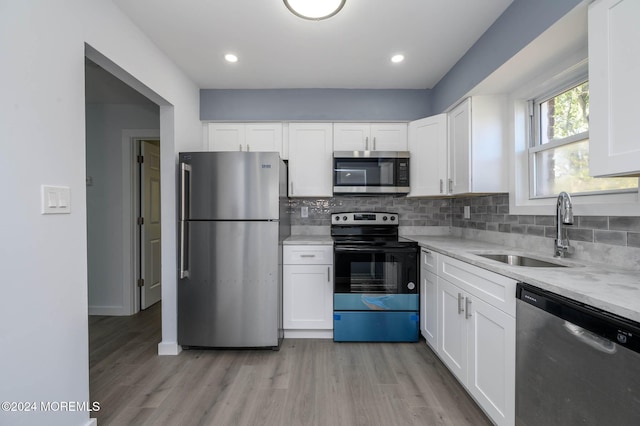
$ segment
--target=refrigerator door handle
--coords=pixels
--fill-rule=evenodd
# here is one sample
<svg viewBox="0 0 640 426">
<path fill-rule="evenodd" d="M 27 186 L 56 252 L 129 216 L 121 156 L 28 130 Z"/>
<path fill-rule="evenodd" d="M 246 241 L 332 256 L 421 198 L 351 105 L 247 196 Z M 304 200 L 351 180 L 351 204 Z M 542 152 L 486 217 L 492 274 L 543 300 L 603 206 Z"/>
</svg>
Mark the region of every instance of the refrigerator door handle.
<svg viewBox="0 0 640 426">
<path fill-rule="evenodd" d="M 179 275 L 180 279 L 189 277 L 189 266 L 188 257 L 189 255 L 187 246 L 189 237 L 188 232 L 188 225 L 186 221 L 188 220 L 190 215 L 188 211 L 191 195 L 191 173 L 192 169 L 191 164 L 181 163 L 181 175 L 180 226 L 179 260 Z"/>
<path fill-rule="evenodd" d="M 188 232 L 188 223 L 185 221 L 180 221 L 180 233 L 179 262 L 179 279 L 188 278 L 190 277 L 189 269 L 189 261 L 188 257 L 189 255 L 187 247 L 189 237 Z"/>
<path fill-rule="evenodd" d="M 191 164 L 181 163 L 181 195 L 180 220 L 188 220 L 187 212 L 188 204 L 190 199 L 191 187 L 191 173 L 192 169 Z"/>
</svg>

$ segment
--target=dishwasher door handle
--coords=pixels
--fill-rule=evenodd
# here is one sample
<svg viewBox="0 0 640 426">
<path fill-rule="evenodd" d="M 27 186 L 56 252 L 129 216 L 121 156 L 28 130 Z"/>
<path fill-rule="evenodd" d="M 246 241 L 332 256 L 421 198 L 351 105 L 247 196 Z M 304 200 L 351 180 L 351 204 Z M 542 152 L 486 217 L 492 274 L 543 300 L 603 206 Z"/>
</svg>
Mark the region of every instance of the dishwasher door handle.
<svg viewBox="0 0 640 426">
<path fill-rule="evenodd" d="M 565 320 L 564 324 L 564 328 L 574 337 L 581 342 L 603 353 L 612 355 L 617 352 L 617 344 L 605 338 L 599 336 L 579 326 Z"/>
</svg>

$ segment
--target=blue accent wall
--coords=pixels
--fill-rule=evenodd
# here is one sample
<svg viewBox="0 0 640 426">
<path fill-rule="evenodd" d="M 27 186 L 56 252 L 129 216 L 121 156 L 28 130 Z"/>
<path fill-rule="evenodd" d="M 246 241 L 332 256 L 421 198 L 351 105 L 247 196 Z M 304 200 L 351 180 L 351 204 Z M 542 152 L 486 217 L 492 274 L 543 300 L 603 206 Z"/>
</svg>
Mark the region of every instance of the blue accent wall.
<svg viewBox="0 0 640 426">
<path fill-rule="evenodd" d="M 581 2 L 583 0 L 515 0 L 496 21 L 438 83 L 431 91 L 432 114 L 442 113 L 482 81 Z"/>
<path fill-rule="evenodd" d="M 388 89 L 227 89 L 200 89 L 200 120 L 235 121 L 313 121 L 317 120 L 336 121 L 408 121 L 432 115 L 429 90 Z"/>
</svg>

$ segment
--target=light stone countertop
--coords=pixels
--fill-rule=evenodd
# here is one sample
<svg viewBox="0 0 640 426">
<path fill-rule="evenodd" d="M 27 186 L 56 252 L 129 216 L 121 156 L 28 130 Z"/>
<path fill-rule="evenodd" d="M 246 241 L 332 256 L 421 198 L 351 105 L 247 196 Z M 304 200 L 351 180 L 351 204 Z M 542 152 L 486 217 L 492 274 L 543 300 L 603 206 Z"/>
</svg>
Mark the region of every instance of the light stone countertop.
<svg viewBox="0 0 640 426">
<path fill-rule="evenodd" d="M 283 245 L 333 245 L 333 238 L 329 235 L 292 235 L 283 241 Z"/>
<path fill-rule="evenodd" d="M 555 258 L 517 248 L 475 240 L 451 236 L 425 236 L 414 235 L 403 237 L 418 242 L 420 246 L 482 268 L 540 288 L 618 315 L 640 323 L 640 272 L 607 265 L 579 260 Z M 505 253 L 505 252 L 563 264 L 570 267 L 558 267 L 542 268 L 514 266 L 480 257 L 473 253 Z"/>
</svg>

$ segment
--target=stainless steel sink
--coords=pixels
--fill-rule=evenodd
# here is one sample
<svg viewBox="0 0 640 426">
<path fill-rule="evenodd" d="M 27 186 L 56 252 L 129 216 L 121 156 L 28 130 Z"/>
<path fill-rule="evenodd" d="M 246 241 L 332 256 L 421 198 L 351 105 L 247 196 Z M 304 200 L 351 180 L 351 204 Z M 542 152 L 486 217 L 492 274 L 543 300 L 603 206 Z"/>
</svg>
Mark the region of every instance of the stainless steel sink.
<svg viewBox="0 0 640 426">
<path fill-rule="evenodd" d="M 545 261 L 525 256 L 509 254 L 475 254 L 478 256 L 493 260 L 514 266 L 533 267 L 566 267 L 568 266 L 558 263 Z"/>
</svg>

